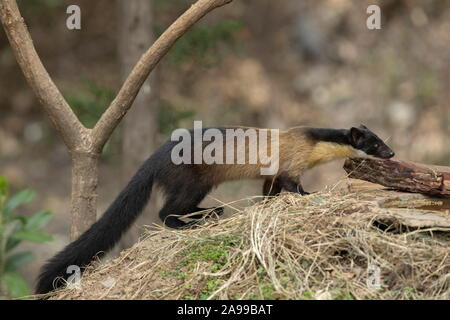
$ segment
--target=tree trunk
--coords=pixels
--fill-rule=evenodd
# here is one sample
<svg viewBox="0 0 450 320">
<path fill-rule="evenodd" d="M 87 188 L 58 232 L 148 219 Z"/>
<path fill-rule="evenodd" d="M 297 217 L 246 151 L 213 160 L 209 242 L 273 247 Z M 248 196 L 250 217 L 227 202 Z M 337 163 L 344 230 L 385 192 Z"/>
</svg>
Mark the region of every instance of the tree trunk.
<svg viewBox="0 0 450 320">
<path fill-rule="evenodd" d="M 75 240 L 96 221 L 97 195 L 98 173 L 98 163 L 99 155 L 86 152 L 72 152 L 72 173 L 71 216 L 71 224 L 70 237 L 73 242 Z"/>
<path fill-rule="evenodd" d="M 158 124 L 157 120 L 158 110 L 158 101 L 155 87 L 156 83 L 155 71 L 153 72 L 144 84 L 135 101 L 132 108 L 128 113 L 124 120 L 122 139 L 122 180 L 124 185 L 128 182 L 137 169 L 157 147 Z M 120 19 L 119 24 L 120 31 L 119 38 L 119 54 L 121 69 L 121 77 L 125 80 L 142 53 L 154 40 L 153 28 L 152 0 L 134 0 L 132 1 L 117 1 Z M 155 197 L 152 197 L 144 213 L 138 218 L 136 222 L 122 238 L 120 245 L 122 249 L 130 247 L 136 242 L 142 230 L 142 225 L 148 225 L 158 221 Z"/>
</svg>

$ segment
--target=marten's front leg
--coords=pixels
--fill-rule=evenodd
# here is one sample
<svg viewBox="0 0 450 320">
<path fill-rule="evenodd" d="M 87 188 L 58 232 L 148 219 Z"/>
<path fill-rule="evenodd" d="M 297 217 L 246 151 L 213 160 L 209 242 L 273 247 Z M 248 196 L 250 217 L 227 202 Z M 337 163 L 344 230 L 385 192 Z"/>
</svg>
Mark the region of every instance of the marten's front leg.
<svg viewBox="0 0 450 320">
<path fill-rule="evenodd" d="M 302 195 L 306 195 L 311 194 L 304 190 L 299 180 L 298 183 L 293 179 L 285 175 L 280 175 L 279 177 L 272 179 L 266 179 L 263 186 L 263 195 L 266 197 L 275 196 L 279 194 L 283 189 L 290 192 L 298 193 Z"/>
<path fill-rule="evenodd" d="M 311 193 L 304 191 L 304 190 L 301 184 L 301 183 L 300 181 L 297 185 L 297 192 L 301 194 L 302 195 L 308 195 Z"/>
<path fill-rule="evenodd" d="M 308 195 L 309 193 L 305 191 L 304 190 L 299 179 L 296 181 L 293 179 L 285 175 L 280 175 L 279 179 L 278 180 L 280 184 L 283 189 L 289 192 L 298 193 L 302 195 Z"/>
<path fill-rule="evenodd" d="M 282 189 L 280 184 L 277 178 L 272 178 L 274 179 L 267 179 L 264 181 L 263 188 L 263 196 L 268 197 L 270 197 L 278 195 L 281 191 Z"/>
</svg>

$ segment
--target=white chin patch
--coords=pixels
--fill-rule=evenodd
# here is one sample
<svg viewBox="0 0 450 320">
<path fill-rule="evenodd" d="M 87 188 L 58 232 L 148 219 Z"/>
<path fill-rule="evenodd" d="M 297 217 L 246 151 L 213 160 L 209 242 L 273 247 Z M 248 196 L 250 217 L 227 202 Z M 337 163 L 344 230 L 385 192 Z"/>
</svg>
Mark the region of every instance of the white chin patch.
<svg viewBox="0 0 450 320">
<path fill-rule="evenodd" d="M 355 157 L 360 158 L 361 158 L 375 159 L 376 158 L 372 156 L 367 154 L 363 151 L 361 150 L 355 149 Z"/>
</svg>

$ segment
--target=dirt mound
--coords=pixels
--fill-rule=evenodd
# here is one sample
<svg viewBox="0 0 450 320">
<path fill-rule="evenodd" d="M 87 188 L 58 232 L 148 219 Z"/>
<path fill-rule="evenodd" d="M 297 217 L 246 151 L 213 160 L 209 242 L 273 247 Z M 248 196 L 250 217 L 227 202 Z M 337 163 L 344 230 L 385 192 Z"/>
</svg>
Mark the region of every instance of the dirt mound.
<svg viewBox="0 0 450 320">
<path fill-rule="evenodd" d="M 450 299 L 450 228 L 442 227 L 416 228 L 405 225 L 375 202 L 372 189 L 358 193 L 338 192 L 323 192 L 304 197 L 292 194 L 284 194 L 268 201 L 260 201 L 227 219 L 210 221 L 197 230 L 177 231 L 162 229 L 148 232 L 142 240 L 131 248 L 122 252 L 119 257 L 103 265 L 92 264 L 82 277 L 81 288 L 64 289 L 55 294 L 52 299 Z"/>
</svg>

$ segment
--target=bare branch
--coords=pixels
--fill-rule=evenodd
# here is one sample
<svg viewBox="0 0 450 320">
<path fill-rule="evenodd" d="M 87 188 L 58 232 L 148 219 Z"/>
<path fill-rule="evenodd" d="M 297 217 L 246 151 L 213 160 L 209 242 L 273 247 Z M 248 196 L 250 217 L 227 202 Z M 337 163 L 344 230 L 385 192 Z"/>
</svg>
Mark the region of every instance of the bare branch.
<svg viewBox="0 0 450 320">
<path fill-rule="evenodd" d="M 24 20 L 21 15 L 15 0 L 0 0 L 0 18 L 14 54 L 18 62 L 27 81 L 34 91 L 38 99 L 57 131 L 59 131 L 66 145 L 72 150 L 79 146 L 85 145 L 85 140 L 90 138 L 89 130 L 84 127 L 73 112 L 52 80 L 42 63 L 36 51 L 32 40 Z"/>
<path fill-rule="evenodd" d="M 212 10 L 232 2 L 232 0 L 199 0 L 170 26 L 148 50 L 137 63 L 128 77 L 114 100 L 109 107 L 101 117 L 93 130 L 93 145 L 99 152 L 102 148 L 113 131 L 130 108 L 140 89 L 152 70 L 165 55 L 177 40 L 187 32 L 191 26 Z"/>
</svg>

